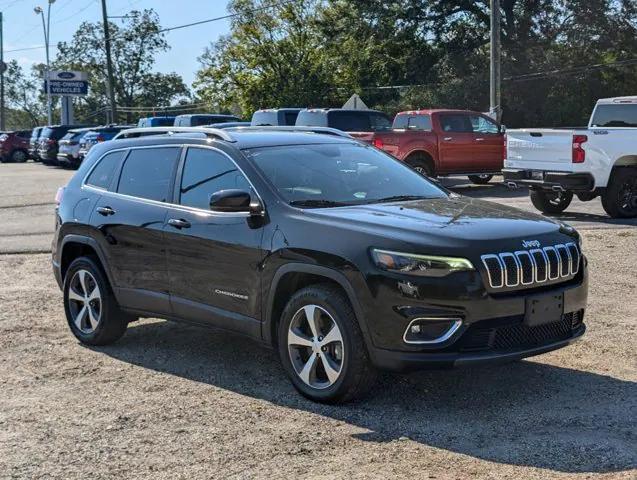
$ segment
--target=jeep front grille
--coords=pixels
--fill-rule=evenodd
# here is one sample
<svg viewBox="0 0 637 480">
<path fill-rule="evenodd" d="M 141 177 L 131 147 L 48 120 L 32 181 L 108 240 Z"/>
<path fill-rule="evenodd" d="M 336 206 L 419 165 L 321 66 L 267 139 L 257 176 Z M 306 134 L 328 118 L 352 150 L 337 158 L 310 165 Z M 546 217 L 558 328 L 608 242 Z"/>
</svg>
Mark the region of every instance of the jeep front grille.
<svg viewBox="0 0 637 480">
<path fill-rule="evenodd" d="M 495 289 L 533 286 L 547 282 L 563 281 L 574 277 L 579 271 L 581 259 L 581 255 L 575 242 L 528 250 L 482 255 L 481 259 L 485 267 L 490 287 Z"/>
</svg>

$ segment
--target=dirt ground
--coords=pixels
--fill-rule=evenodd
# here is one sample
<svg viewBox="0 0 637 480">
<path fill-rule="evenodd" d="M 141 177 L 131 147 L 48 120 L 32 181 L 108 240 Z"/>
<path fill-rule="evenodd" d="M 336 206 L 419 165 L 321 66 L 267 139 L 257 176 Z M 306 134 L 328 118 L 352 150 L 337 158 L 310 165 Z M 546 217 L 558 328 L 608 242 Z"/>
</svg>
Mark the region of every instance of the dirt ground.
<svg viewBox="0 0 637 480">
<path fill-rule="evenodd" d="M 321 406 L 299 397 L 285 377 L 274 353 L 240 337 L 156 320 L 145 320 L 131 325 L 125 336 L 112 347 L 88 348 L 80 345 L 66 328 L 60 293 L 51 273 L 49 254 L 0 255 L 0 478 L 163 478 L 398 478 L 453 479 L 637 478 L 637 288 L 635 269 L 637 262 L 637 228 L 584 231 L 585 249 L 592 267 L 586 337 L 571 347 L 522 362 L 486 369 L 425 372 L 407 376 L 384 375 L 366 402 L 343 406 Z"/>
</svg>

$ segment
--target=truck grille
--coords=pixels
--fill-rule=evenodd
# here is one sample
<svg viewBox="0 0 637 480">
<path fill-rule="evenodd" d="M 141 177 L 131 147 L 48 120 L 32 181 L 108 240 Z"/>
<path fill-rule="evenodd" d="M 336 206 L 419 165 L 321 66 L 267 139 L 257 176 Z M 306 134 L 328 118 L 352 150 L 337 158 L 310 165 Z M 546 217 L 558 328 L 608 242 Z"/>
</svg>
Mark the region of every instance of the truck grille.
<svg viewBox="0 0 637 480">
<path fill-rule="evenodd" d="M 480 326 L 481 321 L 471 326 L 459 341 L 460 350 L 467 352 L 490 351 L 507 351 L 519 349 L 531 348 L 570 338 L 575 330 L 579 329 L 583 322 L 584 310 L 563 314 L 559 321 L 536 326 L 526 326 L 520 320 L 507 324 L 495 326 Z"/>
<path fill-rule="evenodd" d="M 572 278 L 578 273 L 580 267 L 581 255 L 575 242 L 528 250 L 484 255 L 481 258 L 486 270 L 490 287 L 496 289 L 510 287 L 528 286 L 550 282 L 561 281 Z"/>
</svg>

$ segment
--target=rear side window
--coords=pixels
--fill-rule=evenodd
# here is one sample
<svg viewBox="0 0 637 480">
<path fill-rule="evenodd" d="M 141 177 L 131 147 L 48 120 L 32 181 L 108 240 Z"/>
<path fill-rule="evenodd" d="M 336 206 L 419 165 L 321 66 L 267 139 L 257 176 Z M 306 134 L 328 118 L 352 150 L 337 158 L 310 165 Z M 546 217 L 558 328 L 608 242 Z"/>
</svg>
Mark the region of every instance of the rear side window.
<svg viewBox="0 0 637 480">
<path fill-rule="evenodd" d="M 473 127 L 468 115 L 460 115 L 448 114 L 446 115 L 441 115 L 440 118 L 441 127 L 442 131 L 446 132 L 469 133 L 473 133 Z"/>
<path fill-rule="evenodd" d="M 98 161 L 98 163 L 87 178 L 86 184 L 107 190 L 111 183 L 115 172 L 125 152 L 123 151 L 115 151 L 107 154 Z"/>
<path fill-rule="evenodd" d="M 408 115 L 397 115 L 394 120 L 392 128 L 399 129 L 427 130 L 429 131 L 432 129 L 431 118 L 429 115 Z"/>
<path fill-rule="evenodd" d="M 596 107 L 592 121 L 590 126 L 597 127 L 637 127 L 637 104 L 601 104 Z"/>
<path fill-rule="evenodd" d="M 120 177 L 117 192 L 123 194 L 141 198 L 164 202 L 168 200 L 170 193 L 170 187 L 174 171 L 179 155 L 180 148 L 171 147 L 155 148 L 135 149 L 131 150 L 123 166 Z"/>
<path fill-rule="evenodd" d="M 197 148 L 189 148 L 185 160 L 180 188 L 180 203 L 183 205 L 208 210 L 210 206 L 210 198 L 212 194 L 220 190 L 235 189 L 249 190 L 251 186 L 233 161 L 224 155 L 213 150 Z"/>
</svg>

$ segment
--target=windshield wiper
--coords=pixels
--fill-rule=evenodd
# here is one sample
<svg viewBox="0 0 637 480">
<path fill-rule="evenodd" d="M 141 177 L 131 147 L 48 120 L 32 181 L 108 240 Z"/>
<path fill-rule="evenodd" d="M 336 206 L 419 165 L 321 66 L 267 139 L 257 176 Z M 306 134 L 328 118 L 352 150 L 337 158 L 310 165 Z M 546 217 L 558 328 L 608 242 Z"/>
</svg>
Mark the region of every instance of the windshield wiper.
<svg viewBox="0 0 637 480">
<path fill-rule="evenodd" d="M 345 202 L 341 202 L 323 199 L 306 199 L 304 200 L 299 200 L 291 201 L 289 204 L 293 206 L 303 207 L 318 208 L 323 208 L 345 206 L 352 205 Z"/>
<path fill-rule="evenodd" d="M 378 203 L 393 202 L 406 201 L 419 200 L 431 198 L 426 196 L 418 195 L 394 195 L 396 196 L 391 196 L 378 199 L 372 199 L 367 203 Z"/>
</svg>

